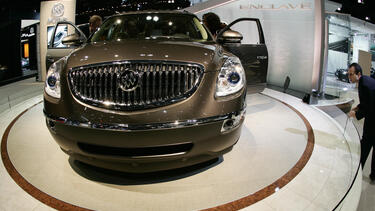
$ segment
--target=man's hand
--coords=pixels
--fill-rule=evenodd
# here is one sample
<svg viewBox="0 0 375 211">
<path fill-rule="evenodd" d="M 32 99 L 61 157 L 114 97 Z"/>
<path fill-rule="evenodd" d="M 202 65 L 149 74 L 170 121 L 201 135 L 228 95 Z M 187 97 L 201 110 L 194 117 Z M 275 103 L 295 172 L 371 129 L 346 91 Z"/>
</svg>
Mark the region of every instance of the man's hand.
<svg viewBox="0 0 375 211">
<path fill-rule="evenodd" d="M 348 115 L 350 117 L 351 117 L 355 118 L 356 116 L 356 112 L 353 110 L 351 110 Z"/>
</svg>

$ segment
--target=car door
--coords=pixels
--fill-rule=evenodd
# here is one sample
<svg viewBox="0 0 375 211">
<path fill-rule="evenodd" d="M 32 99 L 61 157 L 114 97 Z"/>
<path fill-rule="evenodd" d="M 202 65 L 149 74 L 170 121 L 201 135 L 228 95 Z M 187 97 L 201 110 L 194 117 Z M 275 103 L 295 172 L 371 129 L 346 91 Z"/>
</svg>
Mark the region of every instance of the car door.
<svg viewBox="0 0 375 211">
<path fill-rule="evenodd" d="M 241 33 L 245 39 L 240 42 L 242 43 L 233 43 L 227 42 L 221 43 L 224 49 L 236 55 L 240 59 L 246 73 L 247 84 L 252 85 L 265 84 L 267 75 L 268 63 L 268 53 L 264 38 L 263 30 L 259 19 L 253 18 L 241 18 L 232 22 L 220 31 L 217 37 L 219 38 L 225 31 L 229 30 L 233 30 Z"/>
<path fill-rule="evenodd" d="M 48 70 L 49 66 L 56 61 L 61 58 L 69 54 L 81 44 L 85 42 L 87 39 L 84 33 L 77 27 L 72 23 L 68 21 L 62 21 L 57 23 L 54 27 L 47 31 L 51 31 L 48 36 L 49 36 L 48 40 L 48 45 L 46 59 L 46 69 Z M 68 36 L 74 35 L 75 34 L 76 34 L 82 42 L 80 44 L 76 45 L 71 45 L 63 44 L 63 39 Z"/>
</svg>

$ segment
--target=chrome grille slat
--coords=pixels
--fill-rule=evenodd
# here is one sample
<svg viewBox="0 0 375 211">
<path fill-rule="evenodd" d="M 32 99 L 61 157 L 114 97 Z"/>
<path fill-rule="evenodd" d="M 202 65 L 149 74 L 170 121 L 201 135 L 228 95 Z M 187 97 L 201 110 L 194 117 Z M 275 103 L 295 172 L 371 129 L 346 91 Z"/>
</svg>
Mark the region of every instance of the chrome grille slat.
<svg viewBox="0 0 375 211">
<path fill-rule="evenodd" d="M 126 92 L 122 92 L 122 95 L 121 104 L 125 104 L 126 103 L 125 100 L 126 95 L 125 97 Z"/>
<path fill-rule="evenodd" d="M 93 84 L 93 88 L 92 86 L 93 92 L 93 99 L 97 99 L 98 98 L 97 95 L 97 71 L 95 68 L 93 71 L 93 80 L 92 78 Z"/>
<path fill-rule="evenodd" d="M 131 105 L 130 92 L 127 92 L 127 105 Z"/>
<path fill-rule="evenodd" d="M 140 82 L 141 84 L 139 88 L 140 91 L 139 102 L 140 105 L 143 104 L 143 87 L 144 83 L 143 85 L 144 71 L 144 65 L 141 65 L 140 72 L 141 70 L 141 74 L 142 73 L 140 78 L 141 82 Z"/>
<path fill-rule="evenodd" d="M 149 90 L 150 84 L 149 82 L 150 78 L 151 77 L 149 77 L 151 73 L 150 73 L 148 69 L 146 75 L 147 73 L 147 75 L 145 79 L 146 81 L 146 85 L 147 83 L 146 88 L 146 103 L 149 104 L 150 102 L 149 96 L 150 88 Z"/>
<path fill-rule="evenodd" d="M 110 94 L 110 101 L 113 102 L 113 86 L 114 88 L 113 81 L 113 65 L 110 69 L 110 88 L 109 86 Z"/>
<path fill-rule="evenodd" d="M 106 68 L 104 69 L 105 75 L 104 90 L 104 101 L 107 101 L 108 99 L 108 74 L 109 76 L 108 69 Z"/>
<path fill-rule="evenodd" d="M 119 87 L 117 85 L 118 83 L 117 78 L 119 77 L 118 73 L 119 75 L 119 69 L 121 69 L 121 67 L 122 66 L 118 65 L 115 67 L 115 71 L 114 75 L 116 76 L 115 79 L 116 80 L 115 83 L 116 84 L 114 88 L 115 88 L 115 97 L 114 102 L 116 103 L 120 103 L 119 98 Z"/>
<path fill-rule="evenodd" d="M 165 93 L 165 98 L 167 99 L 169 98 L 168 94 L 169 86 L 168 88 L 169 83 L 168 85 L 169 81 L 169 74 L 167 73 L 170 73 L 166 70 L 164 71 L 165 79 L 165 90 L 164 88 L 165 92 L 164 95 Z"/>
<path fill-rule="evenodd" d="M 91 81 L 92 79 L 91 74 L 92 76 L 92 71 L 93 70 L 89 69 L 88 74 L 87 78 L 88 77 L 87 85 L 88 89 L 88 97 L 91 98 L 92 98 L 92 88 L 91 84 L 92 86 L 92 81 Z"/>
<path fill-rule="evenodd" d="M 184 71 L 184 93 L 187 89 L 188 91 L 188 76 L 186 68 Z"/>
<path fill-rule="evenodd" d="M 77 84 L 76 88 L 77 86 L 77 90 L 75 90 L 79 93 L 82 93 L 82 85 L 83 81 L 81 75 L 83 75 L 83 72 L 79 72 L 79 74 L 77 70 L 77 74 L 78 80 L 76 84 Z"/>
<path fill-rule="evenodd" d="M 87 77 L 87 73 L 86 71 L 83 75 L 83 82 L 82 86 L 83 90 L 82 94 L 85 96 L 87 95 L 86 88 L 86 83 L 87 79 L 86 75 Z"/>
<path fill-rule="evenodd" d="M 137 102 L 137 90 L 136 88 L 133 92 L 133 100 L 132 104 L 135 105 L 139 104 Z"/>
<path fill-rule="evenodd" d="M 194 75 L 193 84 L 195 84 L 198 78 L 197 75 L 198 77 L 197 73 L 198 74 L 197 70 L 198 71 L 196 67 L 193 72 L 194 72 Z"/>
<path fill-rule="evenodd" d="M 76 84 L 78 85 L 72 89 L 74 90 L 72 91 L 77 92 L 78 88 L 79 88 L 79 84 L 77 84 L 78 79 L 77 72 L 78 71 L 74 71 L 72 72 L 73 78 L 70 78 L 70 80 L 73 80 L 73 83 Z"/>
<path fill-rule="evenodd" d="M 177 89 L 176 92 L 177 90 L 177 95 L 180 95 L 180 87 L 181 79 L 180 81 L 181 77 L 181 73 L 179 70 L 178 73 L 177 85 Z"/>
<path fill-rule="evenodd" d="M 85 86 L 86 94 L 90 99 L 90 76 L 88 71 L 85 75 L 86 80 L 85 82 Z"/>
<path fill-rule="evenodd" d="M 159 91 L 157 100 L 160 101 L 162 100 L 162 75 L 163 73 L 161 68 L 157 68 L 158 70 L 157 75 L 158 73 L 159 79 L 159 83 L 158 81 L 159 85 L 158 87 Z"/>
<path fill-rule="evenodd" d="M 179 62 L 159 61 L 127 61 L 123 62 L 97 64 L 73 68 L 68 72 L 68 81 L 73 94 L 77 99 L 89 104 L 100 107 L 117 110 L 133 110 L 156 107 L 170 104 L 189 97 L 197 88 L 203 76 L 204 71 L 203 66 L 196 64 L 191 64 Z M 120 86 L 120 76 L 126 70 L 137 71 L 139 75 L 139 79 L 138 87 L 131 91 L 124 91 Z"/>
<path fill-rule="evenodd" d="M 156 74 L 155 65 L 153 65 L 151 66 L 152 76 L 152 100 L 150 101 L 155 102 L 156 100 L 155 94 L 156 80 Z"/>
<path fill-rule="evenodd" d="M 190 68 L 189 73 L 188 77 L 189 75 L 189 85 L 188 89 L 191 89 L 193 86 L 193 76 L 194 74 L 192 69 L 194 68 Z"/>
<path fill-rule="evenodd" d="M 171 68 L 172 72 L 172 77 L 171 75 L 172 78 L 171 83 L 172 81 L 171 88 L 171 97 L 173 98 L 175 96 L 174 91 L 174 85 L 175 77 L 174 79 L 175 73 L 175 69 L 173 68 L 175 68 L 174 64 Z"/>
<path fill-rule="evenodd" d="M 101 101 L 103 100 L 102 89 L 103 91 L 102 86 L 103 88 L 102 83 L 102 77 L 103 75 L 102 70 L 100 67 L 98 72 L 99 74 L 99 80 L 98 87 L 99 85 L 98 89 L 99 93 L 99 99 L 97 100 Z"/>
</svg>

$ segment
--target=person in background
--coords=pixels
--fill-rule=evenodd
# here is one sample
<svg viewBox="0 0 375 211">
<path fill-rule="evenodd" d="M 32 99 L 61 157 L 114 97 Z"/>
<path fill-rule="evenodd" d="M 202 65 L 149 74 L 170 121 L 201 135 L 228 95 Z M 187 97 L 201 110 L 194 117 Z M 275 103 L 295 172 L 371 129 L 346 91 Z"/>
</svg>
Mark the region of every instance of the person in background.
<svg viewBox="0 0 375 211">
<path fill-rule="evenodd" d="M 375 145 L 375 79 L 371 78 L 372 77 L 362 75 L 362 69 L 358 63 L 352 63 L 349 67 L 348 74 L 350 82 L 358 84 L 359 105 L 350 111 L 349 114 L 350 117 L 354 117 L 358 120 L 365 118 L 364 123 L 362 140 L 361 141 L 361 156 L 360 161 L 363 169 L 364 166 L 371 149 L 373 147 L 373 151 L 371 165 L 371 173 L 369 176 L 371 181 L 375 181 L 375 151 L 374 153 Z"/>
<path fill-rule="evenodd" d="M 97 15 L 94 15 L 90 17 L 89 22 L 89 28 L 90 34 L 94 33 L 100 26 L 102 23 L 102 19 L 101 17 Z"/>
<path fill-rule="evenodd" d="M 216 37 L 220 30 L 224 28 L 226 25 L 222 23 L 221 22 L 219 16 L 214 13 L 211 12 L 204 14 L 202 17 L 204 25 L 209 29 L 212 35 L 216 38 Z"/>
</svg>

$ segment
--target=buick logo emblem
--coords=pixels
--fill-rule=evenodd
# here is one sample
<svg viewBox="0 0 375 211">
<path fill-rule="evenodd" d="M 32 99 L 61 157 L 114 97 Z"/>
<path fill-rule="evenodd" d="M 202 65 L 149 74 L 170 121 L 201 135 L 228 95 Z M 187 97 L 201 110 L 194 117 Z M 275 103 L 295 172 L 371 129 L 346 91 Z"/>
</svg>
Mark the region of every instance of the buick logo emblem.
<svg viewBox="0 0 375 211">
<path fill-rule="evenodd" d="M 60 3 L 56 3 L 52 8 L 51 13 L 53 17 L 60 17 L 64 15 L 64 5 Z"/>
<path fill-rule="evenodd" d="M 120 87 L 123 91 L 129 92 L 135 90 L 139 85 L 140 79 L 140 75 L 136 72 L 132 70 L 128 69 L 126 69 L 126 70 L 120 73 L 118 79 L 118 83 Z"/>
</svg>

